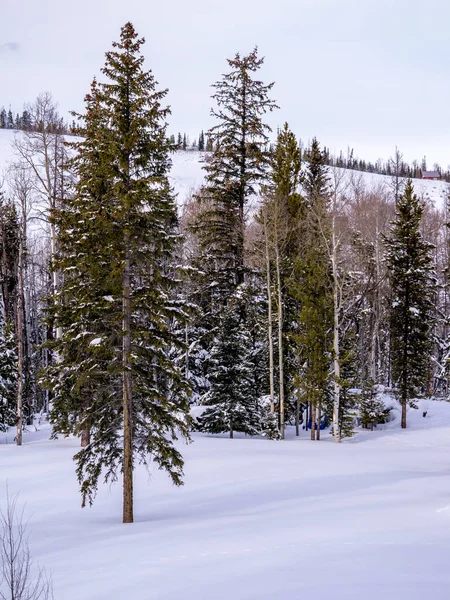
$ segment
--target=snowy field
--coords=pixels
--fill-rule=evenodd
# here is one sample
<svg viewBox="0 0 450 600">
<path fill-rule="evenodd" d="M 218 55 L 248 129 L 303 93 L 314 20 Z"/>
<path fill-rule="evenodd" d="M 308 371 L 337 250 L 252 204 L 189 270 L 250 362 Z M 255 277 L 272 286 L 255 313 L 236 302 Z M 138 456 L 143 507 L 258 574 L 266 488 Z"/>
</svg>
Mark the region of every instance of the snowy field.
<svg viewBox="0 0 450 600">
<path fill-rule="evenodd" d="M 448 600 L 450 592 L 450 404 L 431 401 L 408 413 L 409 429 L 400 431 L 398 417 L 381 431 L 360 432 L 351 440 L 336 446 L 326 431 L 322 442 L 310 442 L 305 433 L 297 440 L 290 429 L 286 442 L 194 435 L 194 443 L 184 449 L 186 460 L 185 487 L 175 489 L 161 472 L 136 471 L 136 522 L 132 525 L 121 525 L 121 485 L 102 488 L 93 508 L 80 510 L 72 457 L 79 444 L 74 438 L 48 442 L 49 430 L 26 434 L 25 446 L 18 448 L 12 444 L 12 435 L 0 434 L 0 483 L 26 500 L 33 555 L 53 572 L 56 600 L 121 600 L 128 597 L 138 600 L 254 600 L 291 598 L 389 600 Z M 422 410 L 429 410 L 426 418 L 422 418 Z M 0 506 L 6 501 L 1 491 Z"/>
<path fill-rule="evenodd" d="M 203 178 L 202 162 L 205 154 L 193 151 L 184 152 L 180 151 L 174 154 L 172 158 L 173 164 L 170 179 L 178 199 L 178 205 L 182 205 L 188 196 L 202 184 Z M 433 181 L 413 180 L 416 193 L 427 202 L 437 207 L 443 207 L 445 198 L 449 193 L 449 185 L 443 181 Z M 12 146 L 14 135 L 22 135 L 10 130 L 0 130 L 0 184 L 9 164 L 15 160 Z M 361 180 L 369 190 L 378 188 L 380 186 L 389 186 L 391 182 L 391 177 L 382 175 L 342 169 L 337 170 L 345 172 L 345 181 L 350 182 L 351 178 L 355 181 Z"/>
</svg>

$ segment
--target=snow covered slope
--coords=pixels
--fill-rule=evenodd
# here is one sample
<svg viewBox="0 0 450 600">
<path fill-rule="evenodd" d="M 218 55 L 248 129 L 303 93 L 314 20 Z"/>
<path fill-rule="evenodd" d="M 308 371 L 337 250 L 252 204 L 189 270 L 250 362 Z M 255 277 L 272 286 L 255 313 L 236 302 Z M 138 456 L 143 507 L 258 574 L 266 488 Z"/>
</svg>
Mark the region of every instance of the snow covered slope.
<svg viewBox="0 0 450 600">
<path fill-rule="evenodd" d="M 0 507 L 4 508 L 6 480 L 11 493 L 19 492 L 26 503 L 34 557 L 53 572 L 56 600 L 120 600 L 127 597 L 139 600 L 273 600 L 311 598 L 318 600 L 424 600 L 448 600 L 450 581 L 448 558 L 450 551 L 450 403 L 430 402 L 408 413 L 409 429 L 401 431 L 398 419 L 381 431 L 359 433 L 351 440 L 336 446 L 326 431 L 321 442 L 311 442 L 304 433 L 296 440 L 290 427 L 287 440 L 281 443 L 258 439 L 194 436 L 194 443 L 182 449 L 186 459 L 185 487 L 174 489 L 165 476 L 155 469 L 149 475 L 139 468 L 136 474 L 136 522 L 132 525 L 121 525 L 121 485 L 101 487 L 94 507 L 81 510 L 72 457 L 79 445 L 75 439 L 48 440 L 49 430 L 26 434 L 23 448 L 13 446 L 11 436 L 0 435 Z M 428 417 L 422 418 L 422 409 L 428 409 Z"/>
<path fill-rule="evenodd" d="M 191 192 L 199 187 L 203 180 L 202 162 L 204 155 L 198 152 L 181 152 L 174 153 L 171 180 L 178 197 L 178 204 L 182 205 Z M 414 180 L 415 192 L 421 197 L 438 207 L 442 207 L 444 198 L 448 193 L 448 183 L 441 181 L 430 181 Z M 16 134 L 9 130 L 0 130 L 0 182 L 2 171 L 14 160 L 14 156 L 11 144 Z M 381 185 L 389 185 L 390 181 L 389 177 L 381 175 L 356 171 L 344 170 L 347 180 L 360 177 L 368 188 L 374 188 Z"/>
</svg>

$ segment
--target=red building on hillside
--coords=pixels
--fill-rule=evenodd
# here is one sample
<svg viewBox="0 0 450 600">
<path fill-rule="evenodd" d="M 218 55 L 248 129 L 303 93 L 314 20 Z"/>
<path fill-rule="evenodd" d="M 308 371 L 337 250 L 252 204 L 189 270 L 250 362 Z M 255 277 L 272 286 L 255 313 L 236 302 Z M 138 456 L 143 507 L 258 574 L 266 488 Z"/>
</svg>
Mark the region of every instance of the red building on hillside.
<svg viewBox="0 0 450 600">
<path fill-rule="evenodd" d="M 440 178 L 440 173 L 437 171 L 428 171 L 422 170 L 421 173 L 421 179 L 428 180 L 439 180 Z"/>
</svg>

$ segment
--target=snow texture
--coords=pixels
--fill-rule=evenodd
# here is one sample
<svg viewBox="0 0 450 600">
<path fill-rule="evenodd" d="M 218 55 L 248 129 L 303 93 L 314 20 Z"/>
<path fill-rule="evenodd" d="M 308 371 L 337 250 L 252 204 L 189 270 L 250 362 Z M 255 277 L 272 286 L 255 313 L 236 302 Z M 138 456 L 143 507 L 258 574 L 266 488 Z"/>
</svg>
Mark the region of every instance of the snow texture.
<svg viewBox="0 0 450 600">
<path fill-rule="evenodd" d="M 399 406 L 394 409 L 395 419 L 378 432 L 360 432 L 350 440 L 337 446 L 326 431 L 321 442 L 311 442 L 305 432 L 296 440 L 290 427 L 285 442 L 240 437 L 233 439 L 194 434 L 194 443 L 182 449 L 186 459 L 185 487 L 177 490 L 156 467 L 150 475 L 139 467 L 136 472 L 136 522 L 132 525 L 121 525 L 121 485 L 103 486 L 93 508 L 81 510 L 72 457 L 80 444 L 75 438 L 48 441 L 49 430 L 26 434 L 23 448 L 13 446 L 13 433 L 0 434 L 0 507 L 4 507 L 6 481 L 11 493 L 20 492 L 30 518 L 31 547 L 35 558 L 53 572 L 56 600 L 117 600 L 127 597 L 145 600 L 198 600 L 202 599 L 273 600 L 288 598 L 391 600 L 447 600 L 450 588 L 448 561 L 450 546 L 450 403 L 421 401 L 418 410 L 408 410 L 409 429 L 401 431 Z"/>
</svg>

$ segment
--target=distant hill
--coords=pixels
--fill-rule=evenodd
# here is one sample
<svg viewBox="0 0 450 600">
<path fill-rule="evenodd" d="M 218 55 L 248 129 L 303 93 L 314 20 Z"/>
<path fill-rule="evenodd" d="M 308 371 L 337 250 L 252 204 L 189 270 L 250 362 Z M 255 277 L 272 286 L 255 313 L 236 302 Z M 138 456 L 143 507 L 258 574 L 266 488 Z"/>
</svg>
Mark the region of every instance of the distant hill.
<svg viewBox="0 0 450 600">
<path fill-rule="evenodd" d="M 182 205 L 191 192 L 202 185 L 203 177 L 202 163 L 206 154 L 195 151 L 178 151 L 172 157 L 173 165 L 171 173 L 171 179 L 174 189 L 178 196 L 178 204 Z M 414 185 L 416 193 L 428 203 L 441 208 L 445 205 L 445 198 L 449 195 L 450 185 L 446 181 L 415 180 Z M 337 170 L 344 173 L 345 182 L 360 181 L 369 189 L 381 186 L 389 186 L 392 177 L 372 173 L 342 169 Z M 0 130 L 0 182 L 4 172 L 10 163 L 14 161 L 12 142 L 15 135 L 22 135 L 11 130 Z"/>
</svg>

